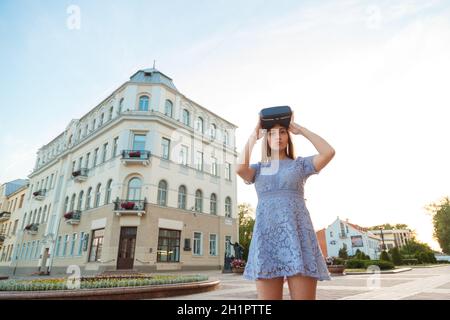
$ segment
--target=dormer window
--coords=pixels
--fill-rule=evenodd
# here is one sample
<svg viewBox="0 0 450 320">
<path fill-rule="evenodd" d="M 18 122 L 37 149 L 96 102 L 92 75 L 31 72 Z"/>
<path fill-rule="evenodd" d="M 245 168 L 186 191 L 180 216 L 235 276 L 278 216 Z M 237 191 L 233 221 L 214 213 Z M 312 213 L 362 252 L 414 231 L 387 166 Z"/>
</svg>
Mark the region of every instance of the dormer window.
<svg viewBox="0 0 450 320">
<path fill-rule="evenodd" d="M 153 73 L 149 72 L 144 72 L 144 76 L 147 77 L 151 77 L 151 74 Z"/>
</svg>

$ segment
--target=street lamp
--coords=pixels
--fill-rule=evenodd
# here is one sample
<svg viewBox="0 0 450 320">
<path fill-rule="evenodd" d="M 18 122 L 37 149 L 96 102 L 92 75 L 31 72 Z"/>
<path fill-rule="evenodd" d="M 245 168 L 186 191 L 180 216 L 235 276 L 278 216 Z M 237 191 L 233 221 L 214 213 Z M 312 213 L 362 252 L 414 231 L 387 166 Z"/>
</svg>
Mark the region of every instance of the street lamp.
<svg viewBox="0 0 450 320">
<path fill-rule="evenodd" d="M 382 246 L 382 250 L 384 251 L 386 249 L 384 241 L 383 231 L 383 227 L 379 227 L 380 233 L 381 231 Z"/>
</svg>

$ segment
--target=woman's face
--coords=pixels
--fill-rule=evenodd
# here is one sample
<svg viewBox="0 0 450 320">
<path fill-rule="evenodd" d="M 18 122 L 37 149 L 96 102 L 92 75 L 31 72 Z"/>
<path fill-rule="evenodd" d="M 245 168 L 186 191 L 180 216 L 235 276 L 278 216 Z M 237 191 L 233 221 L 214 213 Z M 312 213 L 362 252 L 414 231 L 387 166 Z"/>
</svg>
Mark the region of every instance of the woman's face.
<svg viewBox="0 0 450 320">
<path fill-rule="evenodd" d="M 284 127 L 278 124 L 268 130 L 268 139 L 269 145 L 273 151 L 278 151 L 283 150 L 287 148 L 289 136 L 288 134 L 288 130 Z"/>
</svg>

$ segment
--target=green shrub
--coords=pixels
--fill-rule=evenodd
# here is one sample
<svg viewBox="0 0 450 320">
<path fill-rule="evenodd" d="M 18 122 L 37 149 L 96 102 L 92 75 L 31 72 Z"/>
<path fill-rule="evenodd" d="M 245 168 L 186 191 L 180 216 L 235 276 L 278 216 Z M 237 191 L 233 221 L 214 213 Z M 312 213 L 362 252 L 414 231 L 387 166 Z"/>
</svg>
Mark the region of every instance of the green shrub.
<svg viewBox="0 0 450 320">
<path fill-rule="evenodd" d="M 365 268 L 365 264 L 366 260 L 355 259 L 351 259 L 346 261 L 346 268 L 353 269 Z"/>
<path fill-rule="evenodd" d="M 395 247 L 391 249 L 390 252 L 392 259 L 392 263 L 393 261 L 394 265 L 401 265 L 402 263 L 402 257 L 398 248 L 396 247 Z"/>
<path fill-rule="evenodd" d="M 373 260 L 369 261 L 365 261 L 365 268 L 367 268 L 372 265 L 375 265 L 379 267 L 381 271 L 382 270 L 390 270 L 395 268 L 394 264 L 392 262 L 381 260 Z"/>
<path fill-rule="evenodd" d="M 387 261 L 391 261 L 391 260 L 388 253 L 386 251 L 382 251 L 380 256 L 380 260 Z"/>
<path fill-rule="evenodd" d="M 408 259 L 402 259 L 401 262 L 402 264 L 407 265 L 417 265 L 418 263 L 418 259 L 410 258 Z"/>
</svg>

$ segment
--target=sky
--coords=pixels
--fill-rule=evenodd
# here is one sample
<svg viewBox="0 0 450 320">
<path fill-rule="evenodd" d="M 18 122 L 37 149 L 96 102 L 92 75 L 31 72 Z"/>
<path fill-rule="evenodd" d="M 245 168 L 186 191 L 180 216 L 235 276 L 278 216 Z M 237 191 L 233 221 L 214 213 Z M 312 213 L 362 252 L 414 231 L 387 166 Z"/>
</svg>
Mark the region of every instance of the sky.
<svg viewBox="0 0 450 320">
<path fill-rule="evenodd" d="M 296 1 L 126 1 L 50 1 L 0 0 L 0 115 L 2 131 L 0 138 L 0 183 L 27 177 L 35 163 L 37 150 L 65 130 L 71 119 L 79 118 L 93 108 L 139 69 L 151 67 L 156 59 L 156 68 L 171 77 L 179 91 L 194 101 L 238 126 L 236 133 L 238 151 L 242 149 L 255 126 L 260 108 L 288 104 L 294 109 L 296 122 L 325 139 L 336 151 L 335 157 L 320 173 L 309 178 L 305 187 L 308 208 L 316 230 L 326 227 L 338 217 L 362 226 L 370 226 L 385 223 L 405 223 L 417 232 L 418 239 L 440 249 L 432 234 L 432 219 L 425 206 L 450 195 L 450 156 L 448 123 L 450 102 L 450 1 Z M 254 185 L 246 185 L 238 178 L 238 203 L 247 202 L 256 208 L 257 200 Z M 318 153 L 304 136 L 294 136 L 296 155 L 306 156 Z M 252 153 L 252 164 L 261 159 L 259 142 Z"/>
</svg>

